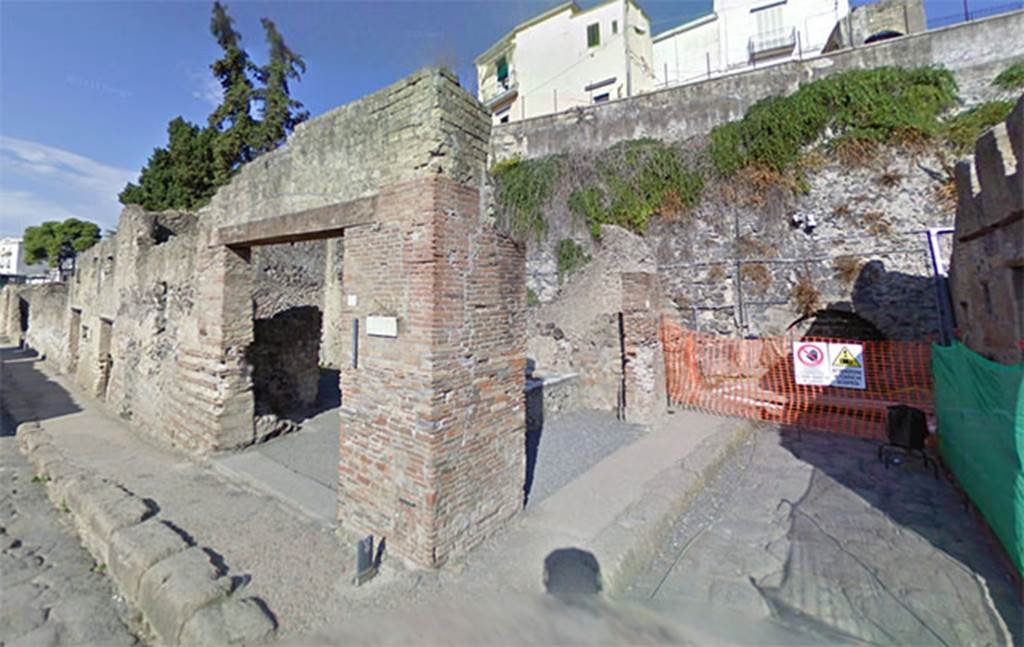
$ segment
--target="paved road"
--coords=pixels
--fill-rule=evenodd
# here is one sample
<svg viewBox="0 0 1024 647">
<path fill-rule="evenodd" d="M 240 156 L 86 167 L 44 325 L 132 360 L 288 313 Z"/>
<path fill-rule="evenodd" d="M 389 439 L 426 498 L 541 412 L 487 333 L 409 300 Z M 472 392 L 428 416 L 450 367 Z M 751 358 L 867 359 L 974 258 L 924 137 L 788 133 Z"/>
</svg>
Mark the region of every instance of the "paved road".
<svg viewBox="0 0 1024 647">
<path fill-rule="evenodd" d="M 13 422 L 0 411 L 0 645 L 131 645 L 139 643 L 123 620 L 129 614 L 125 605 L 114 597 L 115 590 L 108 578 L 97 569 L 93 559 L 81 546 L 68 520 L 63 518 L 47 498 L 42 484 L 33 481 L 33 468 L 17 450 Z"/>
<path fill-rule="evenodd" d="M 771 618 L 828 642 L 864 641 L 881 644 L 1021 644 L 1021 610 L 1007 566 L 1001 562 L 983 529 L 968 513 L 950 484 L 911 462 L 887 470 L 875 460 L 875 443 L 822 434 L 759 431 L 736 453 L 688 511 L 675 524 L 673 540 L 666 545 L 653 564 L 632 583 L 627 597 L 650 600 L 660 609 L 683 608 L 691 604 L 730 609 L 753 619 Z"/>
</svg>

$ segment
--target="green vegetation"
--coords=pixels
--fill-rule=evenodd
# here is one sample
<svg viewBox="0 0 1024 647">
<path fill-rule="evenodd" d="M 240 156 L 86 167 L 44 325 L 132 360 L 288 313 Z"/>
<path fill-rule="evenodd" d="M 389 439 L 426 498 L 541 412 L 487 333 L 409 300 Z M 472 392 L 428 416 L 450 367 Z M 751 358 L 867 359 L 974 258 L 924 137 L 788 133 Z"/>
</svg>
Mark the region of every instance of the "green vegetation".
<svg viewBox="0 0 1024 647">
<path fill-rule="evenodd" d="M 63 513 L 67 514 L 71 512 L 71 511 L 66 501 L 66 499 L 62 498 L 59 508 L 59 510 Z"/>
<path fill-rule="evenodd" d="M 568 198 L 568 206 L 573 213 L 584 218 L 593 236 L 599 237 L 602 224 L 614 224 L 638 233 L 643 232 L 651 215 L 655 213 L 672 214 L 697 206 L 704 183 L 700 174 L 687 168 L 678 154 L 672 147 L 653 139 L 641 139 L 619 143 L 605 151 L 597 165 L 597 182 L 573 192 Z"/>
<path fill-rule="evenodd" d="M 992 80 L 993 85 L 1004 90 L 1012 90 L 1020 88 L 1024 88 L 1024 61 L 1020 61 L 1011 65 Z"/>
<path fill-rule="evenodd" d="M 532 234 L 539 240 L 547 232 L 547 222 L 542 212 L 542 207 L 549 197 L 562 172 L 562 160 L 558 157 L 549 157 L 526 160 L 516 157 L 495 164 L 490 171 L 496 185 L 495 199 L 499 209 L 499 223 L 519 240 L 524 240 Z"/>
<path fill-rule="evenodd" d="M 848 141 L 867 144 L 892 143 L 903 140 L 933 137 L 941 132 L 940 114 L 955 104 L 957 88 L 953 77 L 947 70 L 932 68 L 907 69 L 883 67 L 878 69 L 848 71 L 801 86 L 795 93 L 784 97 L 771 97 L 758 102 L 747 111 L 743 119 L 716 127 L 712 132 L 708 154 L 715 169 L 721 176 L 728 177 L 747 166 L 761 166 L 776 171 L 783 171 L 797 162 L 803 147 L 813 144 L 827 134 L 832 147 Z"/>
<path fill-rule="evenodd" d="M 531 288 L 527 288 L 527 297 L 526 301 L 528 307 L 535 307 L 540 305 L 540 301 L 539 297 L 535 291 Z"/>
<path fill-rule="evenodd" d="M 292 130 L 309 116 L 300 103 L 290 97 L 289 81 L 299 81 L 306 68 L 303 59 L 288 48 L 273 22 L 265 17 L 261 21 L 269 48 L 268 63 L 262 67 L 254 64 L 241 44 L 241 35 L 236 31 L 224 5 L 215 1 L 209 29 L 223 52 L 210 67 L 221 88 L 222 101 L 209 117 L 207 127 L 201 127 L 178 116 L 168 124 L 168 146 L 155 149 L 141 172 L 138 183 L 129 183 L 118 197 L 123 204 L 139 204 L 150 210 L 180 209 L 194 210 L 206 204 L 219 187 L 228 182 L 241 165 L 281 145 Z M 254 108 L 258 105 L 260 118 L 254 117 Z"/>
<path fill-rule="evenodd" d="M 1012 101 L 992 101 L 977 106 L 945 121 L 946 136 L 957 153 L 963 154 L 971 151 L 978 137 L 991 127 L 1006 120 L 1015 105 Z"/>
<path fill-rule="evenodd" d="M 586 252 L 585 248 L 571 239 L 563 239 L 559 243 L 556 249 L 558 275 L 560 284 L 570 275 L 590 261 L 591 259 L 590 255 Z"/>
<path fill-rule="evenodd" d="M 69 218 L 62 222 L 46 221 L 40 225 L 27 227 L 23 236 L 23 241 L 27 263 L 47 261 L 51 267 L 60 267 L 65 260 L 74 259 L 78 253 L 85 251 L 100 240 L 100 229 L 95 223 Z"/>
<path fill-rule="evenodd" d="M 34 475 L 31 481 L 34 483 L 46 483 L 51 480 L 49 476 L 45 474 Z"/>
</svg>

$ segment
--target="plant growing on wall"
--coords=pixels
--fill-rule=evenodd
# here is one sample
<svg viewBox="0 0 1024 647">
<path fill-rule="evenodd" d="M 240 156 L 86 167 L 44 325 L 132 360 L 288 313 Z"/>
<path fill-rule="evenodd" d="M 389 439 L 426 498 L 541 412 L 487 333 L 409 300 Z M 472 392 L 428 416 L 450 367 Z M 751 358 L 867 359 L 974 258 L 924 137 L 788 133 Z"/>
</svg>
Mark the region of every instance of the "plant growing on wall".
<svg viewBox="0 0 1024 647">
<path fill-rule="evenodd" d="M 995 86 L 1007 91 L 1022 88 L 1024 88 L 1024 60 L 1013 63 L 993 79 L 992 84 Z"/>
<path fill-rule="evenodd" d="M 747 166 L 762 166 L 779 172 L 798 162 L 802 148 L 827 137 L 827 144 L 834 148 L 846 142 L 881 144 L 935 137 L 943 131 L 940 116 L 955 104 L 957 88 L 951 73 L 943 69 L 882 67 L 868 70 L 852 70 L 803 85 L 792 95 L 768 98 L 754 104 L 741 120 L 718 126 L 711 133 L 708 155 L 718 175 L 729 177 Z"/>
<path fill-rule="evenodd" d="M 976 140 L 987 130 L 997 124 L 1006 121 L 1015 104 L 1010 101 L 993 101 L 978 105 L 945 121 L 946 135 L 957 154 L 967 154 L 973 150 Z"/>
<path fill-rule="evenodd" d="M 687 168 L 678 153 L 671 147 L 655 139 L 641 139 L 623 142 L 608 149 L 601 155 L 591 176 L 591 183 L 575 191 L 569 196 L 568 205 L 571 211 L 585 220 L 593 236 L 599 237 L 602 224 L 615 224 L 637 233 L 643 233 L 652 214 L 690 209 L 698 204 L 703 186 L 703 179 L 700 174 Z"/>
<path fill-rule="evenodd" d="M 542 210 L 562 172 L 562 158 L 553 156 L 536 159 L 525 160 L 515 157 L 497 163 L 491 168 L 490 173 L 495 183 L 495 198 L 499 225 L 520 241 L 532 235 L 538 240 L 547 232 L 547 223 Z"/>
<path fill-rule="evenodd" d="M 563 239 L 558 244 L 556 251 L 558 276 L 560 284 L 569 276 L 582 267 L 592 259 L 583 247 L 571 239 Z"/>
<path fill-rule="evenodd" d="M 47 221 L 37 226 L 30 226 L 24 231 L 23 242 L 27 263 L 49 262 L 50 267 L 62 267 L 65 260 L 72 260 L 80 253 L 88 249 L 100 240 L 100 229 L 97 224 L 68 217 L 64 222 Z"/>
</svg>

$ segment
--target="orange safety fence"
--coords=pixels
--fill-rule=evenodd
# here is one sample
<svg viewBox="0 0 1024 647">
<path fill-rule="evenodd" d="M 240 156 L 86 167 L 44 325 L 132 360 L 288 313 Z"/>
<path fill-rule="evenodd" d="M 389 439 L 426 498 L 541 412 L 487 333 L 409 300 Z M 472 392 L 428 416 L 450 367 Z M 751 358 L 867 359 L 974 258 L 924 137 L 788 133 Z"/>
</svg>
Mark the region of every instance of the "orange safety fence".
<svg viewBox="0 0 1024 647">
<path fill-rule="evenodd" d="M 734 339 L 691 331 L 663 318 L 660 331 L 665 360 L 668 398 L 671 405 L 693 408 L 711 413 L 748 418 L 875 439 L 884 439 L 888 405 L 905 404 L 924 410 L 931 421 L 934 415 L 930 344 L 923 342 L 885 341 L 855 341 L 813 337 L 775 337 L 751 339 Z M 794 372 L 793 342 L 815 342 L 860 345 L 863 355 L 857 359 L 857 371 L 862 372 L 863 388 L 798 385 Z"/>
</svg>

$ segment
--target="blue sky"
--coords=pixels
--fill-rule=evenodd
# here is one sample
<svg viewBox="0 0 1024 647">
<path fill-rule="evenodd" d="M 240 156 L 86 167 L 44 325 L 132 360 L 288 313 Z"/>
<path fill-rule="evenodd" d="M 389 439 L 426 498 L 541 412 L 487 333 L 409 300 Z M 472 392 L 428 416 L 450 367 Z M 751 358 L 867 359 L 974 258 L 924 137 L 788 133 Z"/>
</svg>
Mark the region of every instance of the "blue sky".
<svg viewBox="0 0 1024 647">
<path fill-rule="evenodd" d="M 178 115 L 203 124 L 219 97 L 208 66 L 220 53 L 208 30 L 211 2 L 19 2 L 1 1 L 0 6 L 0 235 L 20 235 L 26 225 L 73 216 L 114 228 L 120 208 L 115 197 L 126 181 L 134 179 L 154 147 L 165 144 L 167 121 Z M 557 4 L 558 0 L 421 1 L 415 2 L 230 2 L 226 3 L 249 52 L 258 63 L 264 59 L 265 45 L 259 17 L 274 19 L 290 47 L 304 56 L 309 70 L 292 92 L 315 115 L 376 90 L 425 65 L 448 64 L 471 92 L 476 85 L 471 60 L 517 23 Z M 652 19 L 655 34 L 710 10 L 711 0 L 639 0 Z M 928 0 L 928 14 L 938 16 L 959 12 L 962 0 Z"/>
</svg>

